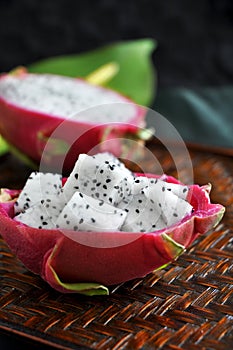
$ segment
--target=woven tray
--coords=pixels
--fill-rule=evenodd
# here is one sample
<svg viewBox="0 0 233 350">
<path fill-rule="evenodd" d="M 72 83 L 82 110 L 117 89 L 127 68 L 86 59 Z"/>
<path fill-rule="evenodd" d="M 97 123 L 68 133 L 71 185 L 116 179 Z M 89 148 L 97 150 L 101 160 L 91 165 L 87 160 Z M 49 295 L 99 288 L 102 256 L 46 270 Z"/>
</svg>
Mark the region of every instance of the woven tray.
<svg viewBox="0 0 233 350">
<path fill-rule="evenodd" d="M 196 240 L 190 249 L 168 268 L 149 275 L 145 278 L 134 280 L 111 289 L 111 295 L 107 297 L 86 297 L 78 295 L 63 295 L 53 290 L 38 277 L 27 271 L 11 253 L 4 242 L 0 238 L 0 328 L 10 333 L 17 333 L 27 338 L 62 349 L 97 349 L 101 350 L 114 349 L 154 349 L 173 350 L 186 349 L 190 350 L 211 349 L 220 349 L 227 350 L 233 348 L 233 181 L 233 159 L 227 156 L 193 150 L 191 156 L 194 168 L 195 182 L 202 184 L 210 182 L 213 184 L 212 201 L 221 203 L 226 206 L 227 210 L 223 220 L 215 230 Z M 31 171 L 19 163 L 11 156 L 7 156 L 0 164 L 0 176 L 1 186 L 20 188 Z M 165 172 L 176 177 L 176 170 L 172 161 L 165 151 L 151 143 L 150 148 L 162 165 Z M 181 154 L 179 158 L 179 164 L 183 177 L 189 182 L 188 173 Z M 144 161 L 143 170 L 151 171 L 151 163 Z"/>
</svg>

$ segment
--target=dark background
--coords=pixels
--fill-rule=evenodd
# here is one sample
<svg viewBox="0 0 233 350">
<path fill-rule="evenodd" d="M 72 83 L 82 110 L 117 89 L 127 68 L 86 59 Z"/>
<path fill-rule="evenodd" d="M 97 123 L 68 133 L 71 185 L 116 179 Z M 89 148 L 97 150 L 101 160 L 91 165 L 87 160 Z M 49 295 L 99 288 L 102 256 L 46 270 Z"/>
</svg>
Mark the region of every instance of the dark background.
<svg viewBox="0 0 233 350">
<path fill-rule="evenodd" d="M 148 0 L 137 1 L 133 0 L 83 0 L 0 0 L 0 71 L 7 71 L 18 65 L 26 65 L 40 59 L 55 55 L 83 52 L 114 41 L 149 37 L 158 40 L 158 47 L 154 55 L 154 62 L 159 74 L 159 87 L 168 87 L 175 86 L 194 87 L 206 85 L 215 86 L 231 84 L 233 79 L 233 0 L 227 0 L 182 0 L 170 0 L 166 1 Z"/>
<path fill-rule="evenodd" d="M 203 86 L 219 86 L 232 84 L 233 80 L 233 0 L 169 0 L 165 1 L 149 0 L 138 1 L 134 0 L 83 0 L 0 0 L 0 72 L 7 71 L 19 65 L 26 65 L 43 58 L 56 55 L 77 53 L 96 48 L 115 41 L 142 38 L 155 38 L 158 42 L 158 47 L 154 54 L 153 59 L 158 72 L 158 89 L 162 88 L 179 86 L 193 88 Z M 20 348 L 29 349 L 37 347 L 21 342 L 15 336 L 10 338 L 0 335 L 0 346 L 1 350 Z"/>
</svg>

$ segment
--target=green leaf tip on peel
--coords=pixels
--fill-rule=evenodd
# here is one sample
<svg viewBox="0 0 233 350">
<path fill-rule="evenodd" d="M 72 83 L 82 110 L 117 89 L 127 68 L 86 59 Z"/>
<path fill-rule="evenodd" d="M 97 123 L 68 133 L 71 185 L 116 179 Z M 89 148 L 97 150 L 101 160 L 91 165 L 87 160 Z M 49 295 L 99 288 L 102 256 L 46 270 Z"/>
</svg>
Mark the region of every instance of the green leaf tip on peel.
<svg viewBox="0 0 233 350">
<path fill-rule="evenodd" d="M 139 139 L 145 141 L 147 141 L 151 139 L 153 137 L 154 133 L 154 129 L 152 128 L 143 128 L 145 129 L 140 129 L 137 133 L 138 140 Z"/>
<path fill-rule="evenodd" d="M 71 292 L 75 292 L 81 294 L 89 296 L 105 295 L 109 295 L 109 291 L 108 288 L 104 286 L 97 283 L 65 283 L 61 281 L 55 271 L 50 264 L 50 269 L 52 272 L 54 276 L 54 278 L 58 284 L 60 286 L 66 290 Z"/>
<path fill-rule="evenodd" d="M 55 156 L 64 155 L 69 151 L 70 147 L 70 145 L 65 141 L 61 139 L 49 137 L 44 135 L 43 132 L 39 131 L 37 135 L 38 139 L 39 140 L 44 144 L 46 145 L 46 157 L 51 157 Z"/>
<path fill-rule="evenodd" d="M 168 235 L 166 233 L 162 233 L 161 235 L 165 243 L 164 245 L 168 252 L 171 256 L 172 258 L 176 259 L 186 250 L 185 247 L 177 242 Z"/>
<path fill-rule="evenodd" d="M 9 147 L 6 141 L 5 141 L 1 135 L 0 136 L 0 156 L 2 156 L 7 153 L 9 152 Z"/>
<path fill-rule="evenodd" d="M 226 209 L 225 208 L 224 206 L 219 212 L 217 216 L 216 221 L 213 226 L 214 229 L 222 219 Z"/>
<path fill-rule="evenodd" d="M 30 158 L 23 153 L 18 149 L 12 145 L 8 143 L 7 143 L 9 151 L 17 158 L 33 170 L 38 170 L 38 165 Z"/>
<path fill-rule="evenodd" d="M 14 76 L 19 76 L 25 73 L 26 71 L 27 73 L 27 68 L 23 66 L 18 66 L 16 67 L 9 72 L 8 74 Z"/>
<path fill-rule="evenodd" d="M 119 64 L 115 62 L 110 62 L 106 64 L 98 68 L 98 69 L 91 73 L 86 77 L 86 81 L 87 81 L 92 84 L 97 85 L 104 85 L 111 81 L 114 76 L 119 72 Z"/>
<path fill-rule="evenodd" d="M 97 71 L 101 66 L 103 67 L 107 64 L 114 62 L 119 68 L 118 72 L 105 85 L 131 98 L 135 103 L 146 106 L 150 106 L 155 98 L 156 82 L 156 74 L 154 66 L 152 62 L 151 55 L 157 45 L 155 41 L 151 39 L 138 39 L 140 40 L 122 41 L 101 47 L 92 51 L 76 54 L 63 56 L 53 57 L 34 63 L 28 67 L 29 72 L 36 73 L 49 73 L 75 77 L 81 77 L 86 78 L 93 72 Z"/>
</svg>

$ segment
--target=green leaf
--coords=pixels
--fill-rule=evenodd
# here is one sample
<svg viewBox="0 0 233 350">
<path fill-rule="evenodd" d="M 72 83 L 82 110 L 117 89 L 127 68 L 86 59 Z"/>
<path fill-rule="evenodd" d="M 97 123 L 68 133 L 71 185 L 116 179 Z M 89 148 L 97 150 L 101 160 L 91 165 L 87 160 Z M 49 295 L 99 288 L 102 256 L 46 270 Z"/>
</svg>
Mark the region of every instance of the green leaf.
<svg viewBox="0 0 233 350">
<path fill-rule="evenodd" d="M 0 156 L 1 156 L 8 152 L 9 150 L 8 144 L 6 142 L 2 137 L 0 134 Z"/>
<path fill-rule="evenodd" d="M 97 70 L 102 66 L 106 65 L 113 62 L 118 65 L 119 69 L 110 82 L 109 80 L 105 85 L 129 97 L 137 103 L 143 105 L 147 106 L 151 104 L 155 96 L 156 74 L 151 59 L 151 55 L 156 46 L 156 41 L 149 39 L 141 39 L 139 40 L 118 42 L 95 50 L 84 53 L 64 56 L 53 57 L 40 61 L 29 66 L 28 71 L 36 73 L 48 73 L 64 75 L 74 77 L 87 77 L 93 72 Z"/>
</svg>

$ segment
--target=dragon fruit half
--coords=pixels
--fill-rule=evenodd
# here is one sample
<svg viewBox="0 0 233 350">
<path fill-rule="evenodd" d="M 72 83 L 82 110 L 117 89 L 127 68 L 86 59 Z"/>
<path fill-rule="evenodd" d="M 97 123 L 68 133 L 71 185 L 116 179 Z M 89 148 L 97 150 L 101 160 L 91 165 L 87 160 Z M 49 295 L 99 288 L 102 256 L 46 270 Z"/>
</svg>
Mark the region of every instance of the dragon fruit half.
<svg viewBox="0 0 233 350">
<path fill-rule="evenodd" d="M 69 177 L 63 180 L 59 174 L 34 172 L 29 177 L 23 189 L 19 191 L 3 189 L 1 193 L 0 216 L 0 232 L 9 246 L 27 268 L 38 274 L 54 288 L 62 292 L 77 292 L 91 295 L 96 294 L 107 294 L 109 290 L 105 286 L 112 285 L 143 276 L 156 269 L 167 264 L 180 255 L 193 241 L 199 235 L 205 233 L 220 221 L 224 212 L 224 207 L 219 204 L 211 204 L 209 196 L 210 186 L 184 185 L 171 176 L 133 173 L 122 163 L 110 153 L 100 153 L 92 156 L 85 154 L 80 155 Z"/>
<path fill-rule="evenodd" d="M 69 172 L 73 167 L 79 153 L 89 153 L 93 149 L 93 153 L 106 150 L 111 152 L 118 156 L 122 155 L 126 147 L 123 140 L 140 139 L 141 128 L 145 126 L 145 108 L 136 105 L 132 101 L 116 92 L 105 88 L 93 85 L 84 80 L 50 74 L 30 74 L 24 69 L 19 69 L 11 73 L 1 75 L 0 80 L 0 133 L 8 142 L 21 152 L 37 163 L 41 161 L 41 156 L 46 166 L 52 169 L 64 169 Z"/>
</svg>

